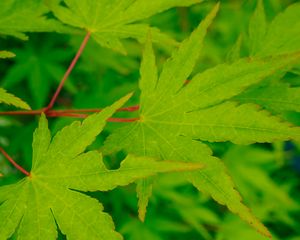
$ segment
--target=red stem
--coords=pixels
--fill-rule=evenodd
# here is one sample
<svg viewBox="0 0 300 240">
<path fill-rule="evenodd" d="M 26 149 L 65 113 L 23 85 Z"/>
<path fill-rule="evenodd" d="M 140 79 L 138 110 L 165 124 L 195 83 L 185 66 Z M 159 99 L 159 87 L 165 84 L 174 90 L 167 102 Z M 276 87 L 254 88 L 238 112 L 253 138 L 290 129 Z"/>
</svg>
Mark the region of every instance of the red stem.
<svg viewBox="0 0 300 240">
<path fill-rule="evenodd" d="M 77 62 L 85 47 L 90 37 L 91 33 L 89 32 L 88 31 L 83 41 L 74 58 L 69 66 L 62 79 L 58 87 L 51 100 L 49 104 L 44 110 L 44 112 L 46 112 L 50 110 L 53 106 L 57 98 L 63 87 L 65 82 L 72 71 Z"/>
<path fill-rule="evenodd" d="M 14 161 L 5 151 L 2 147 L 0 147 L 0 151 L 8 161 L 12 163 L 17 169 L 27 176 L 30 176 L 30 173 L 23 168 Z"/>
</svg>

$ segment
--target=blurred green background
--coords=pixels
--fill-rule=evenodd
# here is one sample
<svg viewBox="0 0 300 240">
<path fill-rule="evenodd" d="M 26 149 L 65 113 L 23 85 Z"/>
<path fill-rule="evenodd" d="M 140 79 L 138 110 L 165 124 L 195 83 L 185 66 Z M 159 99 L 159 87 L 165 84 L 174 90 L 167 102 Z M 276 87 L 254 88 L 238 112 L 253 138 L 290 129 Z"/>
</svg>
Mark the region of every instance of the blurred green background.
<svg viewBox="0 0 300 240">
<path fill-rule="evenodd" d="M 253 240 L 266 239 L 223 207 L 219 205 L 187 183 L 179 181 L 175 174 L 166 174 L 160 176 L 155 183 L 153 195 L 150 201 L 145 223 L 141 223 L 137 217 L 137 199 L 134 185 L 117 189 L 107 193 L 91 194 L 104 203 L 106 211 L 111 214 L 115 222 L 117 230 L 130 240 L 145 240 L 182 239 Z M 278 142 L 274 144 L 257 144 L 249 146 L 236 146 L 229 143 L 211 144 L 215 155 L 223 159 L 227 167 L 246 203 L 259 219 L 263 221 L 272 233 L 275 239 L 300 240 L 300 144 Z M 36 33 L 29 35 L 29 40 L 24 42 L 10 37 L 0 38 L 0 47 L 15 52 L 17 56 L 10 60 L 1 60 L 0 69 L 0 85 L 29 103 L 33 109 L 41 108 L 47 104 L 84 36 L 71 36 L 53 33 Z M 125 40 L 127 57 L 103 48 L 90 40 L 78 64 L 73 71 L 57 101 L 56 108 L 103 108 L 131 91 L 136 93 L 127 106 L 138 104 L 138 93 L 139 67 L 143 46 L 132 40 Z M 201 56 L 195 70 L 199 72 L 207 68 L 231 59 L 234 53 L 234 47 L 239 40 L 247 38 L 248 23 L 256 5 L 256 1 L 221 0 L 221 12 L 209 30 Z M 0 115 L 0 143 L 24 169 L 30 169 L 32 133 L 37 125 L 37 117 L 29 116 L 8 117 Z M 172 9 L 146 20 L 180 41 L 189 35 L 214 5 L 215 1 L 207 1 L 192 7 Z M 5 176 L 0 179 L 0 185 L 13 182 L 22 177 L 0 154 L 0 172 Z M 264 0 L 267 17 L 269 21 L 277 14 L 295 1 Z M 169 46 L 155 45 L 158 67 L 168 58 L 171 50 Z M 121 123 L 110 123 L 102 134 L 90 148 L 96 149 L 101 148 L 103 141 L 113 129 L 119 127 Z M 50 126 L 53 133 L 74 120 L 69 118 L 50 119 Z M 105 158 L 107 165 L 112 168 L 116 168 L 125 153 L 119 153 Z M 300 115 L 291 112 L 284 115 L 297 124 L 300 124 Z M 295 87 L 300 85 L 299 74 L 290 75 L 289 80 Z M 241 44 L 242 55 L 248 55 L 247 44 Z M 1 111 L 12 109 L 1 105 Z"/>
</svg>

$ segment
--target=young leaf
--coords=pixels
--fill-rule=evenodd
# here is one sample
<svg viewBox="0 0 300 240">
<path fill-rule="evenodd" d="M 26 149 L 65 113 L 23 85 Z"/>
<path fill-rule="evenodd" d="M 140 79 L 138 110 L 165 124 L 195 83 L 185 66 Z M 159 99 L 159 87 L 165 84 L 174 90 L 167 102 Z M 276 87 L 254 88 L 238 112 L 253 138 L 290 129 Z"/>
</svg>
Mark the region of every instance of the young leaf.
<svg viewBox="0 0 300 240">
<path fill-rule="evenodd" d="M 130 94 L 99 113 L 90 116 L 81 123 L 75 122 L 58 132 L 51 141 L 51 136 L 45 116 L 41 116 L 39 126 L 34 134 L 32 169 L 30 175 L 17 183 L 0 188 L 0 239 L 8 239 L 16 230 L 18 239 L 57 239 L 57 224 L 61 231 L 69 239 L 122 239 L 121 235 L 114 230 L 114 225 L 110 216 L 103 212 L 103 205 L 96 200 L 79 192 L 91 191 L 106 191 L 116 187 L 126 185 L 140 178 L 148 177 L 160 172 L 191 170 L 200 168 L 202 164 L 196 164 L 177 162 L 159 162 L 149 158 L 137 157 L 130 155 L 122 162 L 120 168 L 116 170 L 108 170 L 104 165 L 101 154 L 96 151 L 83 153 L 86 147 L 92 143 L 95 138 L 102 130 L 107 119 L 129 99 Z"/>
<path fill-rule="evenodd" d="M 203 33 L 209 25 L 216 13 L 217 6 L 192 34 L 190 38 L 182 43 L 180 47 L 166 63 L 158 79 L 156 75 L 156 68 L 154 62 L 154 57 L 151 46 L 146 46 L 141 71 L 141 78 L 140 82 L 141 94 L 140 118 L 138 122 L 132 123 L 114 132 L 107 140 L 104 149 L 106 153 L 124 148 L 128 152 L 167 159 L 184 160 L 189 162 L 198 161 L 205 164 L 207 168 L 202 171 L 184 175 L 200 190 L 209 193 L 216 201 L 227 206 L 231 211 L 237 214 L 264 235 L 270 236 L 268 230 L 262 225 L 242 202 L 240 197 L 220 160 L 211 156 L 211 152 L 205 144 L 192 140 L 197 139 L 204 141 L 230 141 L 240 144 L 248 144 L 254 142 L 271 142 L 277 140 L 300 139 L 300 128 L 293 127 L 288 124 L 251 104 L 240 105 L 228 100 L 242 92 L 248 87 L 261 81 L 265 78 L 279 70 L 283 71 L 296 62 L 300 57 L 299 53 L 292 53 L 288 55 L 273 57 L 242 59 L 235 61 L 231 64 L 221 64 L 195 76 L 186 86 L 184 83 L 190 74 L 197 59 L 202 44 L 200 40 L 204 37 Z"/>
<path fill-rule="evenodd" d="M 9 105 L 13 105 L 20 108 L 24 109 L 29 110 L 31 109 L 29 105 L 17 97 L 9 93 L 7 93 L 5 89 L 1 88 L 0 89 L 0 103 L 4 103 Z"/>
<path fill-rule="evenodd" d="M 120 39 L 125 38 L 134 38 L 140 40 L 144 40 L 147 35 L 149 26 L 146 24 L 138 22 L 151 16 L 176 6 L 188 6 L 202 1 L 200 0 L 173 0 L 155 1 L 133 0 L 105 0 L 101 1 L 95 0 L 64 0 L 65 7 L 59 4 L 63 1 L 51 0 L 47 0 L 48 4 L 57 18 L 59 18 L 63 23 L 89 31 L 94 39 L 102 46 L 116 50 L 125 54 L 126 52 Z M 173 39 L 166 35 L 161 33 L 158 29 L 152 28 L 153 41 L 170 44 L 176 43 Z"/>
</svg>

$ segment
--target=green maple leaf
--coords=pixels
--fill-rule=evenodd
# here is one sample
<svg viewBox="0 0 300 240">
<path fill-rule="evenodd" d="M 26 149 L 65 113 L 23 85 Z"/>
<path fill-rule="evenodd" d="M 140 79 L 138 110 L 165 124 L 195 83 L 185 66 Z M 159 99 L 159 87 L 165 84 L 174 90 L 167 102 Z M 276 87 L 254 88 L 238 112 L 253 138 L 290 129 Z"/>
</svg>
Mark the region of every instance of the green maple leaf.
<svg viewBox="0 0 300 240">
<path fill-rule="evenodd" d="M 15 96 L 12 94 L 8 93 L 5 89 L 1 88 L 0 89 L 0 103 L 4 103 L 10 105 L 11 105 L 24 109 L 29 110 L 31 109 L 29 105 L 19 98 Z"/>
<path fill-rule="evenodd" d="M 30 175 L 17 183 L 12 185 L 0 187 L 0 239 L 7 239 L 16 231 L 17 239 L 57 239 L 57 224 L 63 234 L 67 235 L 67 239 L 122 239 L 121 235 L 115 231 L 111 217 L 103 211 L 103 207 L 98 201 L 79 192 L 96 191 L 107 191 L 119 186 L 127 185 L 137 179 L 153 175 L 158 172 L 165 172 L 181 170 L 191 170 L 199 168 L 201 164 L 193 164 L 166 162 L 130 155 L 121 163 L 121 167 L 116 170 L 108 170 L 103 163 L 101 154 L 96 151 L 83 152 L 87 146 L 91 144 L 95 138 L 102 130 L 108 118 L 127 101 L 130 95 L 128 95 L 100 113 L 90 116 L 81 123 L 77 121 L 66 127 L 56 134 L 52 140 L 47 121 L 43 114 L 40 119 L 39 126 L 34 133 L 32 169 Z"/>
<path fill-rule="evenodd" d="M 201 2 L 201 0 L 165 0 L 163 1 L 157 0 L 152 1 L 138 0 L 66 0 L 62 1 L 58 0 L 47 0 L 49 5 L 56 17 L 66 24 L 89 31 L 98 44 L 105 47 L 114 49 L 123 53 L 126 52 L 120 39 L 125 38 L 134 38 L 140 40 L 146 39 L 149 27 L 147 24 L 138 22 L 175 6 L 188 6 L 192 4 Z M 162 34 L 157 28 L 151 28 L 154 40 L 161 43 L 172 44 L 177 43 L 169 36 Z M 66 7 L 61 4 L 64 3 Z"/>
<path fill-rule="evenodd" d="M 208 16 L 172 56 L 165 64 L 158 78 L 154 55 L 150 42 L 146 45 L 141 69 L 140 92 L 140 120 L 117 130 L 107 140 L 104 148 L 105 154 L 125 148 L 127 152 L 170 159 L 204 163 L 206 168 L 201 171 L 183 174 L 197 189 L 209 194 L 218 202 L 225 205 L 264 235 L 270 236 L 268 230 L 261 224 L 244 204 L 222 162 L 217 158 L 212 156 L 212 152 L 202 141 L 217 142 L 230 141 L 237 144 L 247 144 L 257 142 L 272 142 L 276 140 L 300 139 L 300 130 L 252 104 L 238 104 L 231 99 L 242 92 L 246 88 L 259 82 L 279 70 L 285 69 L 299 59 L 300 54 L 296 53 L 274 57 L 239 59 L 230 64 L 221 64 L 195 75 L 189 83 L 185 84 L 199 56 L 205 34 L 217 11 L 217 5 Z M 139 198 L 139 215 L 142 220 L 145 216 L 146 208 L 151 191 L 152 179 L 148 179 L 137 182 L 137 190 Z"/>
</svg>

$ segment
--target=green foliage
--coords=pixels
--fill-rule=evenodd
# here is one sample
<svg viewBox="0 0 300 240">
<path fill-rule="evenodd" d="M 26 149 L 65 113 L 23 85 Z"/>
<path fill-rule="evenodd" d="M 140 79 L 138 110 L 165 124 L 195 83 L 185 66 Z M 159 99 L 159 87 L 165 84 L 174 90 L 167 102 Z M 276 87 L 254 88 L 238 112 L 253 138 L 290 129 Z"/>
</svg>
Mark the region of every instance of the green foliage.
<svg viewBox="0 0 300 240">
<path fill-rule="evenodd" d="M 206 240 L 245 239 L 297 239 L 300 234 L 299 216 L 300 130 L 299 111 L 300 63 L 300 4 L 292 0 L 222 1 L 180 0 L 151 1 L 135 0 L 23 0 L 9 0 L 0 2 L 0 40 L 1 50 L 0 109 L 0 239 L 159 239 L 202 239 Z M 30 103 L 34 111 L 24 101 L 7 92 L 11 92 Z M 40 116 L 38 128 L 34 131 L 37 124 L 34 115 Z M 9 105 L 27 110 L 17 111 Z M 81 123 L 72 118 L 85 118 Z"/>
<path fill-rule="evenodd" d="M 60 79 L 64 72 L 64 68 L 62 64 L 68 59 L 72 57 L 72 52 L 61 49 L 55 49 L 57 45 L 51 46 L 51 42 L 48 41 L 36 50 L 36 45 L 41 40 L 32 39 L 32 42 L 27 44 L 25 48 L 21 51 L 17 49 L 14 51 L 19 57 L 15 58 L 14 65 L 9 70 L 3 81 L 3 86 L 8 89 L 13 89 L 17 84 L 21 84 L 25 82 L 28 86 L 34 103 L 33 105 L 39 108 L 45 105 L 48 98 L 51 87 L 52 80 L 55 80 L 55 84 L 59 84 Z M 72 93 L 77 93 L 71 78 L 70 80 L 66 85 L 67 90 Z M 49 52 L 52 47 L 53 50 Z"/>
</svg>

